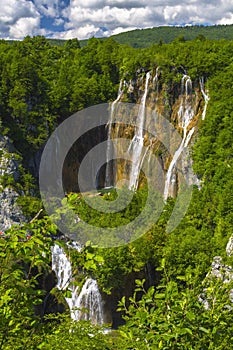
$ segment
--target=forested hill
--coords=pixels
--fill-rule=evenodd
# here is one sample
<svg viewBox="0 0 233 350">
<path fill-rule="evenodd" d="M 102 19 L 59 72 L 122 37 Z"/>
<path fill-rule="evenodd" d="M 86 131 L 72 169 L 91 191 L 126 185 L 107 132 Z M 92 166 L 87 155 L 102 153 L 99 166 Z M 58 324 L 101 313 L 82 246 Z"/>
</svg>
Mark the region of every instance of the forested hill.
<svg viewBox="0 0 233 350">
<path fill-rule="evenodd" d="M 164 26 L 145 29 L 138 29 L 126 32 L 111 36 L 117 43 L 129 45 L 135 48 L 145 48 L 155 44 L 169 43 L 175 41 L 184 41 L 197 40 L 202 41 L 207 39 L 210 40 L 222 40 L 220 39 L 233 40 L 233 25 L 216 25 L 214 26 L 183 26 L 178 27 L 174 26 Z M 80 40 L 81 47 L 86 46 L 88 41 L 89 40 Z M 61 40 L 53 40 L 57 44 L 64 45 L 65 41 Z M 106 40 L 105 38 L 101 38 L 101 40 Z"/>
<path fill-rule="evenodd" d="M 164 26 L 152 28 L 144 29 L 141 30 L 139 29 L 119 34 L 111 37 L 117 42 L 123 44 L 128 44 L 133 47 L 143 48 L 148 47 L 153 44 L 164 43 L 169 43 L 175 40 L 182 41 L 187 41 L 195 39 L 199 40 L 203 40 L 207 39 L 212 40 L 217 40 L 224 39 L 231 40 L 233 37 L 233 25 L 219 25 L 215 26 L 192 26 L 178 27 Z"/>
</svg>

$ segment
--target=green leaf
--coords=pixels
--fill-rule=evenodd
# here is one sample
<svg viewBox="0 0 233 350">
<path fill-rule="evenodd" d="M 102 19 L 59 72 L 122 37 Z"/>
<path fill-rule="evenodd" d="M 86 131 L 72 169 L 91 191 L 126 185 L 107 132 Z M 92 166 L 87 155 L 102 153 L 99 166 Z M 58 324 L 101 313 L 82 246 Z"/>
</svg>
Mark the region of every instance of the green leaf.
<svg viewBox="0 0 233 350">
<path fill-rule="evenodd" d="M 203 327 L 199 327 L 199 331 L 200 330 L 205 333 L 209 334 L 210 332 L 210 330 Z"/>
</svg>

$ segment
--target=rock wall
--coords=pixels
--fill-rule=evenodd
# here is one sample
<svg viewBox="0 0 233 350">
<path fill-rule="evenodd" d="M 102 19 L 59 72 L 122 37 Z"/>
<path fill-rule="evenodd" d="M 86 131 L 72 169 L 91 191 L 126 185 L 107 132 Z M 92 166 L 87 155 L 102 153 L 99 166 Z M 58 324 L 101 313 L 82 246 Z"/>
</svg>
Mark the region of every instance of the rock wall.
<svg viewBox="0 0 233 350">
<path fill-rule="evenodd" d="M 192 171 L 192 162 L 190 150 L 195 138 L 205 107 L 205 99 L 203 95 L 204 89 L 198 78 L 193 83 L 189 76 L 183 73 L 177 73 L 176 81 L 164 82 L 163 75 L 163 71 L 158 67 L 151 71 L 146 99 L 146 109 L 144 123 L 143 144 L 157 159 L 163 171 L 164 182 L 172 160 L 172 155 L 161 140 L 165 138 L 164 134 L 166 131 L 163 124 L 163 118 L 170 122 L 176 129 L 182 139 L 184 135 L 189 136 L 189 140 L 184 142 L 184 146 L 176 166 L 182 173 L 188 184 L 198 184 L 198 180 Z M 128 123 L 124 123 L 125 116 L 135 124 L 137 121 L 137 116 L 142 102 L 146 87 L 146 72 L 143 72 L 130 81 L 124 83 L 124 92 L 119 101 L 129 101 L 137 104 L 137 106 L 131 110 L 123 105 L 118 107 L 118 114 L 122 122 L 113 124 L 111 132 L 111 139 L 117 138 L 133 140 L 135 136 L 135 128 Z M 131 165 L 123 159 L 116 161 L 114 165 L 115 171 L 113 183 L 122 183 L 123 179 L 130 177 L 130 169 Z M 173 173 L 174 190 L 170 189 L 169 195 L 174 196 L 179 189 L 180 183 L 178 173 Z M 115 154 L 124 154 L 128 151 L 123 144 L 119 142 L 115 147 Z M 170 134 L 169 135 L 171 147 L 178 148 L 179 144 L 175 147 L 175 138 Z M 139 176 L 139 186 L 143 185 L 145 178 L 142 172 Z M 146 158 L 145 161 L 150 162 L 152 157 Z M 152 135 L 148 131 L 149 128 L 154 131 Z M 143 165 L 153 168 L 153 164 Z M 188 135 L 191 130 L 193 135 Z"/>
<path fill-rule="evenodd" d="M 14 224 L 19 224 L 26 220 L 20 208 L 17 204 L 17 199 L 19 195 L 16 191 L 13 186 L 10 185 L 11 182 L 17 183 L 20 175 L 19 168 L 20 163 L 17 159 L 16 151 L 8 138 L 0 134 L 0 152 L 1 156 L 0 161 L 0 201 L 1 205 L 0 212 L 0 231 L 4 231 L 10 228 Z"/>
</svg>

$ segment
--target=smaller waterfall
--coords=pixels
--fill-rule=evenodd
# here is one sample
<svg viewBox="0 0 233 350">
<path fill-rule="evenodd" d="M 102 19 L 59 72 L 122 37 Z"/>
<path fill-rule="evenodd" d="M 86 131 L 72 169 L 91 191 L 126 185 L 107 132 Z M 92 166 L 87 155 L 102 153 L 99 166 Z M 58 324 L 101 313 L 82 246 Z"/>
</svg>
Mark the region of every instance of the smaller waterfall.
<svg viewBox="0 0 233 350">
<path fill-rule="evenodd" d="M 174 182 L 176 178 L 175 172 L 175 168 L 178 160 L 183 151 L 188 145 L 195 130 L 195 128 L 190 129 L 187 134 L 187 130 L 188 126 L 194 115 L 191 98 L 192 92 L 192 82 L 189 76 L 183 75 L 181 83 L 181 101 L 178 113 L 179 122 L 179 126 L 183 128 L 183 137 L 179 147 L 176 151 L 172 159 L 167 172 L 165 184 L 164 189 L 164 200 L 167 200 L 168 196 L 174 192 L 172 189 L 175 187 Z"/>
<path fill-rule="evenodd" d="M 155 75 L 153 79 L 153 85 L 156 91 L 156 100 L 158 99 L 159 91 L 159 83 L 158 85 L 159 77 L 159 65 L 156 69 L 156 71 Z"/>
<path fill-rule="evenodd" d="M 184 134 L 186 130 L 187 132 L 187 127 L 189 123 L 192 119 L 194 115 L 194 110 L 193 112 L 192 104 L 190 100 L 192 96 L 192 83 L 191 79 L 188 75 L 184 75 L 182 78 L 181 85 L 181 95 L 182 93 L 181 101 L 178 113 L 178 116 L 179 126 L 183 128 L 184 130 Z"/>
<path fill-rule="evenodd" d="M 69 290 L 71 294 L 71 297 L 65 297 L 67 303 L 71 311 L 71 318 L 77 321 L 82 319 L 91 321 L 93 324 L 97 324 L 102 325 L 104 322 L 102 299 L 96 280 L 89 278 L 87 279 L 81 289 L 73 284 L 72 268 L 70 261 L 65 252 L 63 248 L 55 244 L 52 248 L 52 268 L 56 275 L 58 280 L 57 284 L 57 288 L 63 291 L 65 290 Z M 78 249 L 76 245 L 74 249 Z"/>
<path fill-rule="evenodd" d="M 204 98 L 204 102 L 205 102 L 203 111 L 202 116 L 202 120 L 204 120 L 206 115 L 207 108 L 210 97 L 208 95 L 206 91 L 205 93 L 204 86 L 204 79 L 202 79 L 204 78 L 200 79 L 200 86 L 201 92 Z"/>
<path fill-rule="evenodd" d="M 73 291 L 71 298 L 66 298 L 68 304 L 71 310 L 71 317 L 75 320 L 88 320 L 95 324 L 103 325 L 104 321 L 102 303 L 102 299 L 98 287 L 96 280 L 92 279 L 93 278 L 88 278 L 85 282 L 79 294 L 78 293 L 79 288 L 77 286 Z"/>
<path fill-rule="evenodd" d="M 62 290 L 66 290 L 69 286 L 72 278 L 72 269 L 71 264 L 64 251 L 63 248 L 56 244 L 52 247 L 52 269 L 55 273 L 57 277 L 57 285 L 58 289 Z"/>
<path fill-rule="evenodd" d="M 123 82 L 121 79 L 119 87 L 117 98 L 112 102 L 111 106 L 110 117 L 108 127 L 108 137 L 107 142 L 106 161 L 106 167 L 105 184 L 105 188 L 108 188 L 112 186 L 112 173 L 110 163 L 111 158 L 112 154 L 112 147 L 111 138 L 112 124 L 116 106 L 123 94 Z M 125 83 L 124 81 L 124 85 L 125 87 Z"/>
<path fill-rule="evenodd" d="M 135 134 L 131 142 L 129 149 L 132 153 L 132 165 L 130 175 L 129 184 L 129 188 L 133 190 L 136 190 L 138 186 L 139 175 L 141 160 L 143 145 L 144 140 L 143 135 L 143 131 L 145 115 L 146 107 L 146 100 L 148 92 L 149 83 L 150 77 L 150 73 L 149 71 L 146 75 L 146 80 L 144 93 L 142 97 L 140 105 L 136 124 L 135 129 Z"/>
</svg>

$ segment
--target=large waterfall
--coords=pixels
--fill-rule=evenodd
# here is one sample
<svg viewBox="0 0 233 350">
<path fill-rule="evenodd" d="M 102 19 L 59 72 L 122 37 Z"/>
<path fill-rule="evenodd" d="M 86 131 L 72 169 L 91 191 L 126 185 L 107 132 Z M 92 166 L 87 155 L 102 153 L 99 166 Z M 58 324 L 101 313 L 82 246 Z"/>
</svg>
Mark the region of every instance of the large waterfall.
<svg viewBox="0 0 233 350">
<path fill-rule="evenodd" d="M 188 148 L 197 126 L 199 115 L 204 120 L 209 99 L 207 92 L 204 87 L 204 79 L 200 79 L 199 86 L 194 86 L 190 76 L 185 74 L 181 77 L 180 92 L 179 97 L 169 96 L 168 93 L 170 87 L 165 85 L 161 79 L 163 76 L 162 68 L 157 67 L 152 78 L 152 71 L 147 71 L 145 79 L 143 74 L 136 79 L 127 84 L 126 81 L 120 83 L 117 99 L 112 103 L 108 126 L 108 139 L 106 157 L 106 167 L 105 188 L 114 186 L 115 174 L 117 183 L 128 178 L 128 189 L 137 190 L 140 178 L 140 170 L 143 162 L 147 162 L 148 175 L 152 177 L 152 168 L 156 165 L 149 162 L 153 154 L 160 164 L 162 173 L 159 175 L 163 184 L 159 185 L 165 201 L 169 196 L 175 197 L 182 181 L 180 176 L 184 177 L 188 184 L 198 184 L 197 179 L 192 171 L 192 162 Z M 182 136 L 178 145 L 174 149 L 176 141 L 170 140 L 171 148 L 173 151 L 169 156 L 164 150 L 163 138 L 170 138 L 169 130 L 163 129 L 162 117 L 170 121 L 177 130 L 177 134 L 182 132 Z M 118 102 L 122 99 L 123 94 L 128 94 L 126 97 L 131 101 L 138 101 L 138 110 L 132 113 L 131 117 L 136 119 L 133 128 L 124 123 L 124 113 L 128 113 L 125 120 L 130 114 L 127 108 L 119 108 Z M 127 160 L 131 160 L 131 165 L 125 161 L 119 159 L 115 164 L 114 175 L 111 163 L 113 148 L 116 158 L 123 152 L 127 152 Z M 129 148 L 124 148 L 124 142 L 118 142 L 113 145 L 111 141 L 111 137 L 129 140 L 129 134 L 131 137 Z M 113 125 L 113 121 L 116 116 L 116 113 L 120 113 L 120 117 L 122 121 L 122 125 Z M 148 127 L 156 130 L 153 135 L 148 132 Z M 155 184 L 158 179 L 152 179 Z"/>
<path fill-rule="evenodd" d="M 143 130 L 145 117 L 146 107 L 146 100 L 148 92 L 149 82 L 151 74 L 149 71 L 146 75 L 145 89 L 141 101 L 140 105 L 137 119 L 135 129 L 135 134 L 130 145 L 129 150 L 132 154 L 131 158 L 132 162 L 132 165 L 130 175 L 129 184 L 129 188 L 134 190 L 137 189 L 138 185 L 139 176 L 141 160 L 142 156 L 143 144 L 144 143 Z"/>
<path fill-rule="evenodd" d="M 105 188 L 108 188 L 112 186 L 114 181 L 113 182 L 113 177 L 111 163 L 110 163 L 112 156 L 112 144 L 111 139 L 112 123 L 115 111 L 117 104 L 120 100 L 120 99 L 123 94 L 123 82 L 121 79 L 118 91 L 118 95 L 116 99 L 112 102 L 111 106 L 109 123 L 108 124 L 108 136 L 107 143 L 106 162 L 106 169 L 105 184 Z"/>
<path fill-rule="evenodd" d="M 164 189 L 164 199 L 166 200 L 170 195 L 173 196 L 175 191 L 174 187 L 177 181 L 176 176 L 176 164 L 182 153 L 185 147 L 187 147 L 190 141 L 195 129 L 193 126 L 187 133 L 189 123 L 191 122 L 194 116 L 194 112 L 192 104 L 192 82 L 189 76 L 183 75 L 181 83 L 181 100 L 179 109 L 178 113 L 178 117 L 179 127 L 181 127 L 183 131 L 183 136 L 180 145 L 174 154 L 169 166 L 166 177 Z"/>
<path fill-rule="evenodd" d="M 103 304 L 102 299 L 96 280 L 89 278 L 86 279 L 81 289 L 77 286 L 74 285 L 73 280 L 72 269 L 70 261 L 65 252 L 63 248 L 56 244 L 52 248 L 52 268 L 55 273 L 57 277 L 57 288 L 63 291 L 69 291 L 71 296 L 69 297 L 65 297 L 67 303 L 71 311 L 71 317 L 77 321 L 82 319 L 85 320 L 90 320 L 93 324 L 97 324 L 101 325 L 104 323 L 103 310 Z"/>
</svg>

